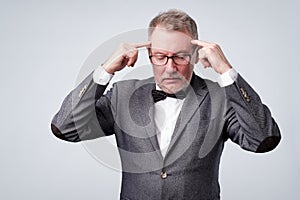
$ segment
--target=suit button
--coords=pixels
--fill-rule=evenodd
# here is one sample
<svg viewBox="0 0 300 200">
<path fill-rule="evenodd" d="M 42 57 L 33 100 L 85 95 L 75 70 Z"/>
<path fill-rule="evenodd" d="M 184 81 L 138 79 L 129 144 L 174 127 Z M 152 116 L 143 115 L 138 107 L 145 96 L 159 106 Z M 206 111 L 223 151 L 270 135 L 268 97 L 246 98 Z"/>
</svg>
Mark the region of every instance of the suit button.
<svg viewBox="0 0 300 200">
<path fill-rule="evenodd" d="M 166 179 L 168 175 L 167 174 L 166 172 L 161 172 L 161 177 L 162 179 Z"/>
</svg>

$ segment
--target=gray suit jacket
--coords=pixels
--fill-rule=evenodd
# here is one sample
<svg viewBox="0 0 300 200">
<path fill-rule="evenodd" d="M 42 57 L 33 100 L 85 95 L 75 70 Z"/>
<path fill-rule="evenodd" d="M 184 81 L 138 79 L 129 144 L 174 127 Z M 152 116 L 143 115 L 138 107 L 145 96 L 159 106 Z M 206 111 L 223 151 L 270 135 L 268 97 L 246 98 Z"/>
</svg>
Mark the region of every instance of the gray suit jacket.
<svg viewBox="0 0 300 200">
<path fill-rule="evenodd" d="M 120 198 L 136 200 L 181 199 L 193 200 L 220 199 L 220 190 L 218 180 L 219 164 L 225 141 L 230 139 L 248 151 L 257 152 L 266 152 L 275 148 L 280 140 L 280 131 L 269 110 L 261 101 L 259 97 L 243 78 L 239 75 L 235 83 L 224 88 L 220 88 L 217 84 L 194 75 L 180 114 L 178 118 L 171 142 L 165 157 L 161 155 L 156 135 L 153 117 L 153 100 L 151 96 L 151 90 L 155 88 L 154 79 L 121 81 L 115 84 L 107 94 L 103 95 L 106 87 L 94 83 L 90 74 L 85 80 L 66 97 L 59 112 L 54 116 L 51 126 L 53 132 L 58 138 L 73 142 L 91 139 L 114 134 L 118 145 L 122 166 L 122 184 Z"/>
</svg>

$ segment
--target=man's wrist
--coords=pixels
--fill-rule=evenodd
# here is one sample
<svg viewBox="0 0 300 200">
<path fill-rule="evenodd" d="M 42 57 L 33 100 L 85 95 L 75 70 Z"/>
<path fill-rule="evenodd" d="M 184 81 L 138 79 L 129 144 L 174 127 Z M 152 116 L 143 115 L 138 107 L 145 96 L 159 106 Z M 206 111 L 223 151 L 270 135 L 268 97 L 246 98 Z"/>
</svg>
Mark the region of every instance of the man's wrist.
<svg viewBox="0 0 300 200">
<path fill-rule="evenodd" d="M 114 75 L 115 72 L 112 70 L 107 66 L 107 62 L 101 65 L 104 70 L 108 73 L 112 75 Z"/>
<path fill-rule="evenodd" d="M 113 76 L 113 74 L 109 73 L 102 65 L 98 67 L 97 67 L 93 73 L 93 81 L 98 84 L 103 85 L 107 85 L 112 78 Z"/>
<path fill-rule="evenodd" d="M 225 87 L 230 85 L 234 83 L 236 81 L 238 74 L 236 70 L 232 68 L 223 73 L 219 76 L 217 82 L 218 80 L 218 84 L 222 87 Z"/>
</svg>

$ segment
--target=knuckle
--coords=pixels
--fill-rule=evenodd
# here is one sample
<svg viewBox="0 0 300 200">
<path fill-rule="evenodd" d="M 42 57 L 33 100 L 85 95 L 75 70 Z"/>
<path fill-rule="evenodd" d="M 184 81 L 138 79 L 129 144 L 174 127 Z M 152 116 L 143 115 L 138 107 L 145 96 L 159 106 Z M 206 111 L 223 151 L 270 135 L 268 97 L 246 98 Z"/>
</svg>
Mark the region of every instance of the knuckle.
<svg viewBox="0 0 300 200">
<path fill-rule="evenodd" d="M 126 51 L 128 56 L 132 57 L 136 56 L 137 52 L 137 50 L 135 49 L 129 49 Z"/>
<path fill-rule="evenodd" d="M 210 45 L 210 49 L 213 51 L 217 50 L 218 49 L 218 45 L 214 43 Z"/>
<path fill-rule="evenodd" d="M 128 43 L 122 42 L 120 45 L 121 49 L 124 51 L 128 51 L 132 49 L 132 48 Z"/>
<path fill-rule="evenodd" d="M 127 43 L 122 42 L 118 45 L 122 48 L 125 48 L 126 44 Z"/>
<path fill-rule="evenodd" d="M 213 52 L 213 48 L 207 48 L 206 51 L 209 55 L 210 54 Z"/>
<path fill-rule="evenodd" d="M 204 55 L 205 54 L 203 49 L 202 49 L 198 51 L 198 55 L 201 59 Z"/>
<path fill-rule="evenodd" d="M 217 48 L 219 46 L 215 43 L 211 43 L 213 44 L 211 45 L 213 48 Z"/>
</svg>

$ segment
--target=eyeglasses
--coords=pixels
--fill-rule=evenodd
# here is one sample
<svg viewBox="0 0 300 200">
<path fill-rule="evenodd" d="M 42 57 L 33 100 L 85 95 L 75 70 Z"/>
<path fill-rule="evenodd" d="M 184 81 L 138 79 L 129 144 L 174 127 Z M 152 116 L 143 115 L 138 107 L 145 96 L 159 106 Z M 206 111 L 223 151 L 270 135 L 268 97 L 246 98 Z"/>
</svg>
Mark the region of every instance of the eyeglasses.
<svg viewBox="0 0 300 200">
<path fill-rule="evenodd" d="M 161 54 L 158 54 L 154 55 L 149 55 L 149 58 L 151 62 L 153 65 L 162 66 L 166 65 L 169 59 L 172 59 L 173 63 L 177 65 L 188 65 L 190 63 L 191 59 L 191 55 L 187 54 L 183 55 L 178 55 L 168 56 Z"/>
</svg>

